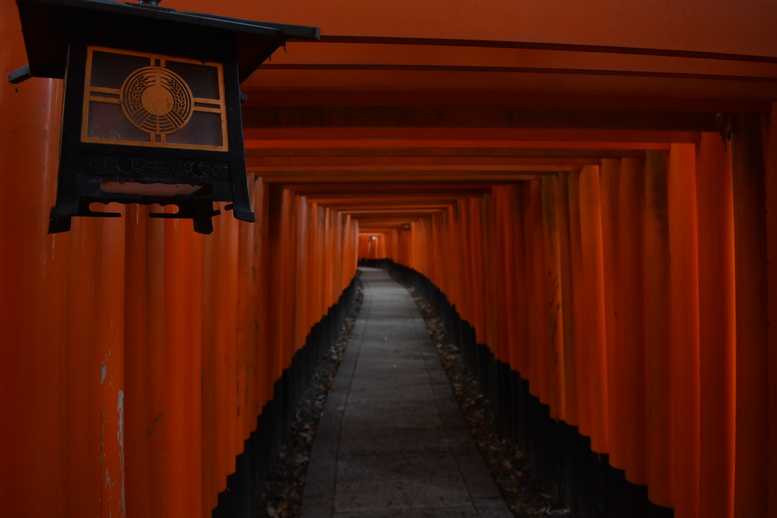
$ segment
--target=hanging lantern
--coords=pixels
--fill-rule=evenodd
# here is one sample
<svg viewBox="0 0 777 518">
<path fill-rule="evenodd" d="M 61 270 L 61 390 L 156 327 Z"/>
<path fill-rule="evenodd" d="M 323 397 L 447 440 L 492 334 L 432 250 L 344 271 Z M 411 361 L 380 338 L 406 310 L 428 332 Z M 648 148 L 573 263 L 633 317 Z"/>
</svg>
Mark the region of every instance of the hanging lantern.
<svg viewBox="0 0 777 518">
<path fill-rule="evenodd" d="M 212 233 L 213 201 L 227 202 L 238 220 L 255 221 L 248 194 L 242 128 L 240 83 L 288 39 L 318 40 L 320 32 L 318 28 L 250 21 L 204 14 L 180 12 L 143 0 L 138 4 L 126 4 L 108 0 L 17 0 L 29 64 L 8 76 L 14 84 L 31 77 L 63 78 L 65 82 L 61 144 L 56 205 L 51 210 L 49 233 L 69 231 L 72 216 L 112 217 L 120 214 L 92 211 L 91 204 L 125 203 L 176 205 L 177 213 L 151 213 L 152 217 L 191 218 L 196 232 Z"/>
</svg>

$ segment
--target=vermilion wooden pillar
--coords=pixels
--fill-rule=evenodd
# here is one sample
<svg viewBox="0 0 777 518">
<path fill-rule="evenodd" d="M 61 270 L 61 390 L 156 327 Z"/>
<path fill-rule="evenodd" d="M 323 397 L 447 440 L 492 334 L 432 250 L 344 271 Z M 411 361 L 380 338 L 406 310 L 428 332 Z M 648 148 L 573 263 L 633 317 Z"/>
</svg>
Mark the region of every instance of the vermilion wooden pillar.
<svg viewBox="0 0 777 518">
<path fill-rule="evenodd" d="M 459 267 L 459 271 L 464 273 L 464 277 L 458 276 L 452 271 L 450 272 L 452 283 L 458 285 L 457 289 L 459 296 L 456 302 L 458 310 L 464 319 L 470 321 L 471 317 L 470 309 L 472 298 L 472 286 L 474 273 L 472 262 L 472 256 L 463 250 L 470 250 L 470 247 L 474 246 L 471 240 L 471 234 L 469 229 L 471 224 L 470 215 L 470 204 L 468 199 L 460 200 L 459 213 L 459 217 L 455 222 L 450 243 L 450 247 L 462 247 L 458 253 L 460 260 Z"/>
<path fill-rule="evenodd" d="M 594 452 L 607 453 L 609 449 L 609 402 L 607 379 L 607 350 L 605 320 L 604 265 L 602 235 L 600 184 L 600 171 L 598 166 L 584 166 L 580 173 L 579 191 L 583 286 L 584 302 L 581 315 L 584 319 L 582 339 L 586 357 L 584 364 L 588 370 L 589 378 L 587 400 L 590 409 L 591 425 L 591 447 Z"/>
<path fill-rule="evenodd" d="M 279 308 L 285 304 L 285 298 L 289 296 L 284 293 L 284 280 L 282 276 L 282 264 L 286 259 L 283 253 L 283 221 L 286 216 L 284 212 L 285 192 L 283 188 L 275 184 L 271 184 L 266 195 L 267 235 L 266 243 L 267 249 L 266 270 L 260 273 L 265 276 L 265 283 L 267 287 L 267 302 L 265 318 L 266 326 L 262 335 L 265 343 L 274 343 L 279 345 L 267 349 L 265 372 L 268 395 L 272 395 L 273 384 L 280 376 L 283 369 L 283 353 L 281 345 L 285 338 L 284 323 L 280 321 Z"/>
<path fill-rule="evenodd" d="M 306 285 L 311 273 L 309 266 L 310 254 L 308 249 L 310 236 L 316 231 L 310 224 L 310 208 L 304 195 L 295 194 L 292 210 L 294 215 L 294 223 L 291 236 L 295 249 L 292 261 L 293 270 L 296 275 L 296 281 L 293 293 L 293 314 L 298 316 L 294 321 L 292 338 L 288 345 L 289 349 L 288 366 L 293 356 L 304 341 L 305 335 L 304 327 L 309 317 L 309 312 L 311 301 L 308 296 Z"/>
<path fill-rule="evenodd" d="M 528 381 L 530 390 L 536 395 L 536 381 L 532 382 L 532 365 L 534 361 L 537 339 L 537 317 L 536 283 L 534 274 L 535 264 L 534 232 L 532 226 L 531 182 L 524 182 L 522 186 L 522 209 L 523 249 L 524 259 L 526 314 L 526 346 L 521 352 L 521 373 L 524 379 Z"/>
<path fill-rule="evenodd" d="M 648 484 L 647 462 L 648 438 L 646 367 L 647 361 L 645 319 L 645 260 L 643 236 L 644 232 L 643 216 L 645 199 L 644 159 L 624 158 L 621 162 L 618 196 L 619 240 L 621 265 L 618 279 L 619 289 L 616 304 L 619 311 L 618 323 L 624 350 L 623 367 L 623 386 L 624 398 L 629 402 L 622 409 L 622 421 L 624 464 L 627 481 L 644 486 Z"/>
<path fill-rule="evenodd" d="M 525 220 L 527 216 L 524 206 L 524 192 L 527 188 L 526 182 L 513 187 L 514 212 L 514 223 L 512 228 L 515 251 L 515 306 L 509 317 L 516 320 L 516 335 L 511 338 L 511 365 L 513 369 L 519 372 L 524 379 L 528 379 L 529 350 L 530 346 L 529 321 L 529 307 L 531 302 L 528 295 L 528 256 Z"/>
<path fill-rule="evenodd" d="M 492 270 L 489 281 L 494 290 L 498 290 L 499 300 L 490 300 L 491 306 L 487 315 L 492 324 L 492 328 L 495 335 L 497 360 L 509 364 L 509 341 L 507 337 L 509 326 L 513 324 L 515 319 L 503 318 L 504 310 L 496 310 L 495 305 L 501 308 L 509 308 L 509 297 L 510 291 L 514 286 L 514 277 L 515 273 L 510 262 L 511 249 L 514 245 L 508 238 L 507 228 L 510 224 L 510 205 L 505 200 L 505 190 L 501 188 L 494 188 L 490 197 L 492 209 L 492 216 L 494 223 L 491 227 L 491 239 L 492 243 L 489 253 Z M 498 269 L 505 275 L 502 279 L 494 272 Z M 487 291 L 486 300 L 490 299 Z"/>
<path fill-rule="evenodd" d="M 128 424 L 125 432 L 127 453 L 126 497 L 134 504 L 130 516 L 151 513 L 156 509 L 167 511 L 166 501 L 159 499 L 167 493 L 166 474 L 165 436 L 167 432 L 165 396 L 165 286 L 164 261 L 155 261 L 156 253 L 162 259 L 164 244 L 163 221 L 149 220 L 146 207 L 130 206 L 127 212 L 127 268 L 125 272 L 126 294 L 126 321 L 131 323 L 126 332 L 125 366 L 126 370 L 125 419 Z M 81 225 L 80 220 L 73 223 Z"/>
<path fill-rule="evenodd" d="M 571 425 L 577 425 L 579 421 L 579 397 L 578 393 L 576 345 L 574 299 L 573 262 L 577 259 L 572 256 L 570 225 L 569 182 L 569 172 L 559 172 L 557 183 L 557 197 L 559 240 L 559 256 L 560 266 L 563 343 L 564 401 L 564 420 Z"/>
<path fill-rule="evenodd" d="M 546 321 L 544 282 L 544 244 L 541 197 L 541 183 L 538 179 L 528 183 L 525 190 L 526 216 L 525 220 L 527 256 L 527 295 L 529 299 L 529 360 L 528 371 L 525 375 L 529 382 L 531 393 L 539 398 L 542 403 L 549 404 L 548 395 L 548 380 L 547 361 L 549 344 Z"/>
<path fill-rule="evenodd" d="M 620 268 L 619 246 L 620 234 L 618 230 L 621 222 L 617 215 L 618 184 L 620 175 L 620 159 L 602 159 L 600 173 L 602 240 L 604 281 L 604 307 L 606 346 L 606 376 L 608 388 L 608 407 L 609 463 L 620 470 L 624 469 L 623 433 L 623 419 L 622 412 L 627 403 L 626 396 L 623 385 L 624 379 L 623 345 L 617 324 L 620 309 L 616 304 L 619 287 L 618 281 Z"/>
<path fill-rule="evenodd" d="M 221 300 L 222 290 L 219 272 L 221 260 L 218 254 L 221 246 L 227 243 L 221 234 L 222 224 L 220 218 L 214 220 L 214 232 L 207 240 L 203 240 L 203 322 L 202 335 L 203 339 L 202 360 L 202 422 L 203 446 L 202 450 L 203 480 L 203 494 L 202 509 L 213 509 L 217 504 L 217 494 L 227 488 L 225 477 L 235 459 L 228 459 L 223 454 L 224 444 L 231 444 L 228 431 L 230 425 L 225 420 L 227 412 L 220 403 L 223 397 L 227 397 L 226 388 L 222 385 L 226 380 L 226 358 L 227 352 L 224 348 L 221 326 L 217 320 L 222 314 L 204 301 Z"/>
<path fill-rule="evenodd" d="M 101 387 L 94 379 L 97 367 L 95 359 L 95 344 L 93 338 L 95 302 L 93 296 L 97 281 L 95 277 L 96 259 L 93 254 L 85 253 L 95 236 L 93 227 L 78 224 L 75 230 L 80 233 L 72 235 L 67 273 L 63 273 L 65 287 L 71 284 L 79 286 L 80 290 L 66 290 L 64 300 L 64 333 L 59 338 L 61 350 L 67 351 L 63 381 L 65 388 L 61 405 L 76 418 L 83 419 L 83 423 L 72 430 L 68 425 L 58 434 L 64 432 L 65 439 L 74 439 L 74 454 L 67 454 L 74 463 L 75 470 L 62 473 L 68 488 L 78 494 L 82 491 L 67 476 L 75 476 L 82 487 L 89 487 L 87 495 L 95 499 L 89 503 L 92 513 L 102 512 L 104 494 L 102 465 L 96 461 L 95 456 L 101 453 L 95 443 L 95 438 L 100 436 L 101 424 L 93 409 L 100 406 L 99 397 Z M 73 373 L 81 373 L 80 379 L 74 378 Z M 36 440 L 45 435 L 38 431 Z M 47 469 L 43 463 L 43 472 Z M 55 505 L 59 502 L 48 502 Z"/>
<path fill-rule="evenodd" d="M 520 291 L 524 283 L 525 275 L 523 263 L 523 246 L 520 240 L 522 224 L 516 220 L 520 212 L 516 186 L 504 186 L 499 189 L 501 202 L 500 211 L 502 219 L 502 234 L 504 241 L 504 256 L 503 261 L 507 275 L 505 286 L 505 310 L 502 315 L 506 325 L 504 338 L 504 361 L 510 365 L 512 369 L 517 370 L 517 349 L 525 346 L 525 338 L 521 338 L 525 329 L 525 305 L 524 292 Z"/>
<path fill-rule="evenodd" d="M 548 382 L 547 389 L 551 418 L 558 419 L 565 419 L 565 374 L 563 349 L 564 337 L 561 270 L 560 241 L 557 179 L 554 174 L 543 177 L 541 185 L 541 198 L 544 250 L 544 264 L 542 270 L 544 281 L 544 307 L 546 312 L 545 319 L 547 342 L 547 374 Z"/>
<path fill-rule="evenodd" d="M 766 425 L 769 413 L 768 360 L 769 356 L 768 287 L 767 266 L 765 172 L 762 138 L 761 117 L 743 114 L 740 119 L 740 128 L 732 140 L 736 282 L 736 411 L 737 415 L 736 440 L 735 513 L 736 517 L 768 516 L 768 465 L 765 461 L 769 451 L 769 431 Z"/>
<path fill-rule="evenodd" d="M 298 265 L 298 257 L 297 242 L 298 238 L 297 229 L 299 215 L 297 206 L 298 196 L 290 189 L 284 189 L 282 199 L 281 217 L 279 222 L 282 232 L 279 251 L 282 262 L 272 269 L 272 275 L 279 275 L 281 282 L 277 290 L 271 292 L 270 297 L 277 300 L 278 304 L 274 309 L 273 320 L 280 329 L 280 340 L 277 345 L 281 353 L 279 369 L 275 379 L 281 376 L 283 370 L 289 367 L 295 347 L 296 319 L 284 319 L 283 315 L 295 314 L 297 309 L 296 300 L 297 288 L 296 269 Z"/>
<path fill-rule="evenodd" d="M 311 274 L 310 261 L 313 257 L 308 242 L 310 238 L 317 230 L 312 223 L 312 211 L 305 196 L 299 194 L 295 199 L 293 210 L 295 215 L 295 224 L 292 235 L 295 247 L 295 257 L 294 261 L 296 277 L 296 293 L 294 303 L 294 314 L 299 316 L 295 321 L 294 333 L 292 341 L 289 345 L 290 349 L 289 365 L 297 351 L 304 343 L 309 327 L 313 325 L 309 320 L 312 316 L 312 310 L 314 302 L 309 295 L 308 280 Z"/>
<path fill-rule="evenodd" d="M 453 261 L 447 262 L 443 262 L 443 268 L 445 275 L 442 279 L 446 280 L 450 279 L 449 285 L 451 286 L 453 304 L 457 305 L 457 308 L 460 314 L 463 307 L 462 302 L 465 296 L 464 282 L 455 280 L 460 276 L 455 272 L 467 272 L 467 267 L 466 255 L 463 248 L 459 246 L 465 244 L 461 238 L 462 232 L 462 222 L 466 219 L 465 202 L 460 199 L 449 215 L 444 238 L 444 248 L 454 251 L 453 256 Z"/>
<path fill-rule="evenodd" d="M 238 257 L 240 253 L 238 237 L 238 222 L 232 218 L 221 218 L 222 240 L 219 255 L 221 259 L 220 270 L 220 293 L 217 298 L 206 301 L 211 307 L 212 314 L 216 314 L 220 325 L 220 338 L 224 353 L 223 359 L 225 367 L 223 380 L 224 394 L 221 404 L 226 425 L 223 455 L 228 459 L 224 479 L 235 471 L 236 456 L 243 451 L 245 437 L 242 428 L 242 415 L 244 411 L 243 398 L 238 392 L 242 376 L 238 363 L 239 353 L 238 332 L 238 301 L 241 296 L 238 292 L 245 286 L 238 286 Z"/>
<path fill-rule="evenodd" d="M 671 438 L 671 352 L 669 327 L 671 302 L 670 277 L 669 210 L 667 179 L 667 153 L 663 151 L 647 151 L 644 178 L 645 182 L 644 225 L 644 265 L 646 332 L 647 441 L 648 481 L 649 499 L 655 504 L 666 507 L 673 507 L 673 482 L 672 461 L 674 453 Z"/>
<path fill-rule="evenodd" d="M 308 271 L 310 280 L 320 279 L 320 290 L 312 290 L 313 281 L 306 286 L 307 312 L 304 335 L 302 336 L 303 344 L 310 329 L 325 311 L 327 306 L 326 299 L 328 299 L 326 277 L 323 273 L 324 256 L 335 256 L 339 253 L 337 247 L 342 247 L 342 242 L 334 235 L 327 239 L 328 229 L 326 223 L 326 211 L 316 202 L 308 200 L 307 206 L 309 231 L 303 252 L 306 260 L 305 267 Z"/>
<path fill-rule="evenodd" d="M 239 378 L 238 395 L 245 399 L 241 406 L 243 436 L 247 438 L 256 427 L 255 417 L 260 414 L 264 401 L 264 390 L 261 386 L 261 380 L 258 376 L 263 360 L 260 356 L 262 352 L 260 329 L 264 326 L 261 300 L 267 291 L 263 285 L 264 277 L 259 274 L 265 249 L 261 242 L 263 234 L 262 223 L 258 221 L 254 224 L 238 225 L 237 266 L 238 278 L 237 323 L 238 366 Z M 254 176 L 249 175 L 248 188 L 252 206 L 260 218 L 263 207 L 263 184 Z M 193 243 L 185 248 L 197 249 Z M 171 241 L 176 235 L 170 234 Z"/>
<path fill-rule="evenodd" d="M 718 134 L 704 133 L 697 151 L 697 170 L 699 267 L 700 357 L 700 428 L 702 432 L 699 437 L 700 502 L 699 515 L 733 518 L 735 454 L 735 374 L 736 370 L 734 236 L 731 146 L 724 143 Z"/>
<path fill-rule="evenodd" d="M 591 374 L 588 367 L 588 359 L 589 353 L 584 335 L 585 331 L 585 300 L 584 293 L 586 289 L 583 265 L 583 251 L 581 227 L 580 188 L 580 172 L 569 173 L 568 180 L 568 193 L 571 273 L 572 285 L 572 305 L 574 340 L 574 354 L 576 370 L 574 376 L 576 380 L 575 390 L 578 403 L 578 421 L 569 420 L 569 424 L 579 427 L 580 434 L 590 437 L 592 433 L 592 420 L 589 399 Z"/>
<path fill-rule="evenodd" d="M 469 214 L 470 222 L 469 226 L 471 247 L 468 251 L 472 262 L 471 291 L 471 303 L 469 307 L 470 322 L 477 331 L 479 343 L 487 344 L 485 334 L 487 327 L 485 321 L 485 315 L 486 309 L 484 287 L 485 276 L 484 265 L 484 246 L 482 209 L 485 201 L 480 197 L 470 197 L 469 202 L 470 210 Z"/>
<path fill-rule="evenodd" d="M 187 221 L 172 219 L 165 222 L 164 276 L 165 302 L 165 377 L 167 381 L 165 426 L 167 431 L 165 438 L 166 446 L 168 500 L 167 507 L 170 518 L 197 517 L 200 513 L 202 494 L 202 464 L 198 456 L 191 453 L 202 451 L 202 426 L 191 426 L 191 416 L 201 416 L 202 408 L 202 283 L 196 281 L 203 276 L 202 262 L 203 236 L 192 232 Z"/>
<path fill-rule="evenodd" d="M 100 380 L 101 386 L 101 408 L 100 415 L 102 440 L 100 444 L 102 452 L 102 507 L 104 515 L 126 512 L 127 504 L 123 490 L 125 486 L 126 447 L 123 441 L 126 426 L 125 413 L 125 345 L 124 334 L 125 328 L 124 299 L 125 241 L 120 222 L 103 219 L 95 223 L 98 234 L 93 246 L 97 253 L 97 269 L 95 273 L 98 278 L 95 295 L 95 360 L 102 359 Z"/>
<path fill-rule="evenodd" d="M 489 222 L 486 226 L 488 245 L 486 256 L 486 260 L 490 263 L 486 272 L 488 283 L 485 300 L 489 305 L 486 315 L 489 326 L 489 336 L 494 337 L 491 341 L 497 360 L 509 364 L 508 340 L 507 336 L 509 327 L 514 320 L 504 316 L 506 309 L 510 307 L 510 291 L 514 283 L 513 277 L 515 273 L 508 259 L 513 243 L 510 242 L 507 229 L 509 225 L 509 205 L 506 201 L 506 193 L 504 187 L 495 187 L 489 197 Z"/>
<path fill-rule="evenodd" d="M 60 261 L 65 267 L 56 273 L 60 276 L 59 282 L 50 288 L 58 290 L 74 280 L 79 283 L 80 290 L 62 290 L 65 306 L 61 314 L 65 322 L 58 336 L 59 344 L 50 351 L 52 361 L 59 360 L 57 352 L 67 352 L 63 358 L 62 379 L 57 382 L 63 385 L 61 398 L 55 401 L 71 425 L 48 430 L 52 433 L 62 434 L 62 444 L 69 444 L 68 448 L 62 451 L 63 460 L 70 469 L 60 472 L 65 493 L 64 510 L 75 513 L 98 514 L 100 506 L 100 464 L 93 459 L 96 452 L 94 437 L 99 435 L 99 423 L 93 413 L 94 401 L 90 395 L 96 392 L 93 375 L 95 371 L 94 348 L 89 337 L 88 329 L 92 327 L 93 300 L 89 294 L 94 291 L 94 258 L 89 254 L 80 257 L 79 239 L 67 239 L 70 260 Z M 16 444 L 21 451 L 30 446 L 37 448 L 47 448 L 46 430 L 38 430 L 31 437 L 43 444 L 25 444 L 23 437 Z M 44 479 L 49 476 L 48 470 L 59 468 L 60 460 L 52 449 L 50 464 L 40 463 Z M 51 497 L 45 493 L 33 499 L 35 503 L 56 507 L 60 502 L 46 500 Z M 37 345 L 29 350 L 38 352 L 41 347 Z M 78 324 L 84 321 L 89 322 L 87 327 Z M 14 380 L 10 374 L 6 380 Z M 56 377 L 47 382 L 52 384 Z M 75 344 L 69 348 L 65 344 Z M 76 377 L 71 373 L 80 373 Z M 55 319 L 52 324 L 59 324 Z"/>
<path fill-rule="evenodd" d="M 671 312 L 669 326 L 671 337 L 671 396 L 674 490 L 676 495 L 683 496 L 674 500 L 675 511 L 680 518 L 698 518 L 699 494 L 699 392 L 700 388 L 699 355 L 699 283 L 698 264 L 699 260 L 697 230 L 695 145 L 691 144 L 671 144 L 668 168 L 669 235 L 671 261 L 670 266 L 670 280 Z"/>
<path fill-rule="evenodd" d="M 0 331 L 4 337 L 0 355 L 0 409 L 4 422 L 13 424 L 0 426 L 0 482 L 5 496 L 0 514 L 11 516 L 51 516 L 60 514 L 63 508 L 88 515 L 98 513 L 99 501 L 91 486 L 93 470 L 100 469 L 91 462 L 91 420 L 68 424 L 71 418 L 55 409 L 68 408 L 81 417 L 88 417 L 87 379 L 69 379 L 66 368 L 74 367 L 62 341 L 65 314 L 62 305 L 67 277 L 69 238 L 48 236 L 45 231 L 55 192 L 60 122 L 61 82 L 41 79 L 18 85 L 0 81 L 0 113 L 4 122 L 0 128 L 0 157 L 7 166 L 0 178 L 0 215 L 6 230 L 0 234 L 0 291 L 3 295 L 0 314 Z M 26 61 L 16 3 L 0 1 L 0 32 L 3 36 L 0 54 L 2 63 L 23 65 Z M 75 352 L 88 360 L 81 369 L 92 367 L 87 352 L 80 348 Z M 71 388 L 77 399 L 71 408 L 66 406 Z M 71 451 L 66 450 L 66 440 L 78 437 Z M 23 474 L 36 473 L 34 484 Z M 69 491 L 81 487 L 84 493 Z"/>
<path fill-rule="evenodd" d="M 257 218 L 256 226 L 260 237 L 255 245 L 258 257 L 255 265 L 256 271 L 251 273 L 257 275 L 259 295 L 257 301 L 257 339 L 259 343 L 267 343 L 269 325 L 267 319 L 271 302 L 268 297 L 270 280 L 268 273 L 271 253 L 270 248 L 270 185 L 264 184 L 260 178 L 257 182 L 256 193 L 252 200 Z M 256 367 L 257 382 L 259 386 L 257 400 L 259 407 L 257 415 L 266 402 L 272 398 L 272 379 L 269 375 L 273 368 L 273 363 L 274 348 L 259 348 Z"/>
<path fill-rule="evenodd" d="M 70 256 L 61 260 L 66 269 L 60 270 L 53 263 L 51 270 L 37 265 L 43 274 L 60 273 L 66 290 L 52 300 L 58 308 L 55 312 L 63 317 L 63 329 L 49 342 L 37 342 L 31 339 L 28 346 L 37 351 L 48 349 L 59 368 L 62 398 L 57 407 L 62 419 L 61 428 L 49 430 L 39 429 L 24 439 L 32 445 L 49 432 L 56 432 L 63 441 L 72 441 L 72 447 L 62 446 L 62 450 L 54 457 L 54 466 L 63 458 L 66 466 L 62 481 L 67 490 L 64 500 L 47 504 L 59 505 L 68 510 L 99 509 L 108 514 L 125 511 L 124 493 L 126 486 L 125 457 L 126 453 L 125 378 L 124 237 L 121 224 L 114 221 L 98 220 L 74 224 L 74 233 L 65 249 Z M 36 294 L 44 300 L 55 295 L 55 291 Z M 63 363 L 58 363 L 56 351 L 66 352 Z M 34 388 L 39 391 L 52 383 L 53 379 Z M 56 289 L 60 284 L 53 280 L 49 288 Z M 39 310 L 51 309 L 45 301 Z M 46 369 L 45 363 L 41 362 L 38 367 Z M 43 472 L 49 468 L 41 464 Z M 94 500 L 82 502 L 92 496 Z"/>
<path fill-rule="evenodd" d="M 318 206 L 319 219 L 322 229 L 319 239 L 324 242 L 317 242 L 318 260 L 317 270 L 319 273 L 317 278 L 322 278 L 324 283 L 323 296 L 320 300 L 319 306 L 324 312 L 330 303 L 338 298 L 344 276 L 343 271 L 348 262 L 346 258 L 349 257 L 347 238 L 349 229 L 347 226 L 346 219 L 338 212 L 326 207 Z M 332 254 L 326 252 L 326 244 L 332 238 L 334 242 L 330 245 L 330 249 L 339 244 L 339 250 L 333 250 Z M 325 273 L 332 271 L 332 276 Z"/>
<path fill-rule="evenodd" d="M 769 279 L 769 319 L 771 323 L 769 337 L 769 392 L 770 396 L 769 405 L 769 448 L 768 487 L 773 488 L 777 487 L 777 330 L 774 325 L 777 320 L 777 211 L 771 210 L 767 212 L 767 227 L 768 247 L 767 251 L 769 259 L 768 273 Z M 766 164 L 766 185 L 767 207 L 777 207 L 777 103 L 772 103 L 765 146 Z M 772 514 L 777 513 L 777 491 L 772 490 L 769 494 L 768 512 Z"/>
</svg>

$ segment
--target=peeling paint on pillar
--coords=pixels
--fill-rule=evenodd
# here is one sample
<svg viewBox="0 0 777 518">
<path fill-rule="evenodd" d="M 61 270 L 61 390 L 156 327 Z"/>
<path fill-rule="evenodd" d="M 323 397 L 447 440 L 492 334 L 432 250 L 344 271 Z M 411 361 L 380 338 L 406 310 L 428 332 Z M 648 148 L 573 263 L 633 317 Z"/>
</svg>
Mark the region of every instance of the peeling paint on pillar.
<svg viewBox="0 0 777 518">
<path fill-rule="evenodd" d="M 123 516 L 126 515 L 125 475 L 124 451 L 124 391 L 119 389 L 118 394 L 117 411 L 118 409 L 118 423 L 117 438 L 119 449 L 119 458 L 121 473 L 121 497 L 120 508 Z"/>
</svg>

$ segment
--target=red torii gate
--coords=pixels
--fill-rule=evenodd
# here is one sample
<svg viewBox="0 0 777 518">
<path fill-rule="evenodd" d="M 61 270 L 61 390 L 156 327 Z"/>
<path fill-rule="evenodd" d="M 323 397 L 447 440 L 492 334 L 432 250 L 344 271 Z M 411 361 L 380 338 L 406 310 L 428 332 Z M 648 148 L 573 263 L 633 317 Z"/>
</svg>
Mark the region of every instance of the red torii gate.
<svg viewBox="0 0 777 518">
<path fill-rule="evenodd" d="M 309 2 L 260 4 L 242 0 L 220 5 L 168 0 L 164 6 L 253 19 L 268 19 L 322 27 L 322 43 L 291 43 L 243 85 L 249 100 L 243 111 L 256 226 L 219 219 L 213 237 L 194 236 L 178 222 L 148 222 L 143 208 L 128 207 L 121 221 L 82 221 L 69 236 L 47 236 L 45 228 L 54 192 L 61 86 L 46 79 L 0 87 L 0 156 L 19 173 L 2 175 L 2 292 L 6 301 L 0 327 L 4 337 L 0 410 L 14 425 L 3 427 L 2 483 L 13 495 L 1 502 L 8 514 L 83 516 L 100 510 L 133 516 L 208 516 L 264 404 L 308 332 L 351 280 L 359 252 L 359 232 L 394 236 L 386 254 L 425 274 L 447 293 L 499 357 L 531 380 L 533 393 L 559 417 L 575 425 L 635 483 L 648 485 L 652 502 L 676 508 L 677 516 L 767 516 L 777 508 L 777 444 L 777 346 L 767 324 L 777 320 L 775 217 L 777 129 L 772 115 L 777 94 L 776 10 L 772 2 L 649 2 L 583 1 L 554 10 L 551 5 L 508 2 Z M 2 60 L 8 72 L 25 63 L 15 6 L 8 0 L 0 6 Z M 550 299 L 579 317 L 569 323 L 559 311 L 564 335 L 549 335 L 541 309 Z M 546 292 L 547 271 L 561 290 Z M 37 484 L 24 484 L 33 468 Z M 255 344 L 279 344 L 258 351 Z"/>
</svg>

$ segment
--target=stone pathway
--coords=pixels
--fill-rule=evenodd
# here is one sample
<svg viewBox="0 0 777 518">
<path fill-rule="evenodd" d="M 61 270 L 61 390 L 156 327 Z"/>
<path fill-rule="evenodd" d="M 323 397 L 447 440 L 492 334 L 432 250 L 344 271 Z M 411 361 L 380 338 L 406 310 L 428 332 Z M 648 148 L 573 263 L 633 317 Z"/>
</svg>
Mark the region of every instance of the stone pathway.
<svg viewBox="0 0 777 518">
<path fill-rule="evenodd" d="M 381 269 L 361 268 L 364 301 L 318 426 L 309 464 L 301 511 L 301 518 L 391 518 L 395 517 L 426 518 L 508 518 L 512 517 L 468 431 L 423 320 L 411 295 Z"/>
</svg>

